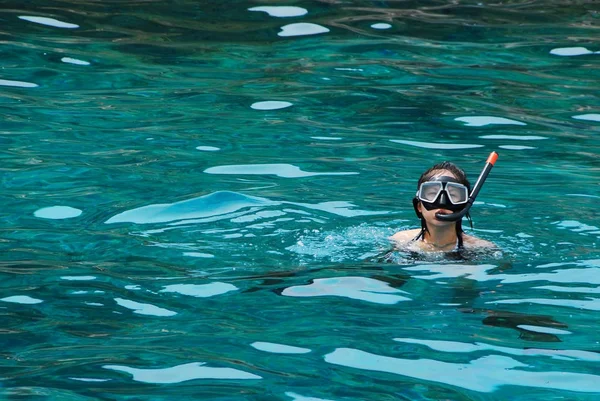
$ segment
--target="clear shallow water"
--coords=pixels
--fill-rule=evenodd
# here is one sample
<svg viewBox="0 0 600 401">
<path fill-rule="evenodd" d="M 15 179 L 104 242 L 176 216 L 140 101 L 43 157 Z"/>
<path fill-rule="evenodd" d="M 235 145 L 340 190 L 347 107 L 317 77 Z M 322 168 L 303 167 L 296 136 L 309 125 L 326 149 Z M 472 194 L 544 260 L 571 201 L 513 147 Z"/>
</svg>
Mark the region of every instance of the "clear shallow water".
<svg viewBox="0 0 600 401">
<path fill-rule="evenodd" d="M 4 5 L 0 67 L 2 205 L 0 312 L 3 318 L 0 392 L 8 399 L 123 399 L 440 400 L 555 399 L 592 400 L 598 397 L 600 347 L 597 336 L 600 283 L 598 200 L 600 109 L 598 105 L 598 12 L 591 2 L 513 2 L 484 5 L 474 2 L 313 2 L 285 4 L 246 2 L 47 2 Z M 389 249 L 387 237 L 398 229 L 418 226 L 410 202 L 419 174 L 435 162 L 449 158 L 465 168 L 473 181 L 492 149 L 501 155 L 473 210 L 475 234 L 501 245 L 505 255 L 466 261 L 443 260 L 378 262 L 376 257 Z"/>
</svg>

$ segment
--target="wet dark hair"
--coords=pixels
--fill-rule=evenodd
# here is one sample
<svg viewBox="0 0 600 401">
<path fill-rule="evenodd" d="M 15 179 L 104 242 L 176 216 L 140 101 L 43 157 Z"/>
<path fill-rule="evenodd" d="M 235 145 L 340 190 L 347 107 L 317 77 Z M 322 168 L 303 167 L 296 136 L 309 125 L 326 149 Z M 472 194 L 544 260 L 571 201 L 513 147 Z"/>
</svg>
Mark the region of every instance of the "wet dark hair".
<svg viewBox="0 0 600 401">
<path fill-rule="evenodd" d="M 419 178 L 417 186 L 417 192 L 422 183 L 431 180 L 439 171 L 444 170 L 451 172 L 457 180 L 468 188 L 469 194 L 471 190 L 471 187 L 465 172 L 455 164 L 448 161 L 444 161 L 433 166 L 424 172 Z M 418 218 L 419 217 L 421 221 L 421 233 L 415 238 L 423 240 L 426 232 L 428 232 L 426 222 L 421 213 L 418 212 L 417 206 L 420 201 L 415 197 L 413 200 L 413 205 Z M 463 241 L 462 236 L 463 231 L 461 220 L 456 221 L 456 231 L 459 243 L 459 248 L 462 248 Z M 472 223 L 470 215 L 467 213 L 466 217 L 469 221 L 472 228 Z"/>
<path fill-rule="evenodd" d="M 446 170 L 451 172 L 461 184 L 465 185 L 469 190 L 470 193 L 471 188 L 465 172 L 459 167 L 453 163 L 448 161 L 444 161 L 433 166 L 424 172 L 419 179 L 417 186 L 417 190 L 423 182 L 429 181 L 436 175 L 438 171 L 442 170 Z"/>
</svg>

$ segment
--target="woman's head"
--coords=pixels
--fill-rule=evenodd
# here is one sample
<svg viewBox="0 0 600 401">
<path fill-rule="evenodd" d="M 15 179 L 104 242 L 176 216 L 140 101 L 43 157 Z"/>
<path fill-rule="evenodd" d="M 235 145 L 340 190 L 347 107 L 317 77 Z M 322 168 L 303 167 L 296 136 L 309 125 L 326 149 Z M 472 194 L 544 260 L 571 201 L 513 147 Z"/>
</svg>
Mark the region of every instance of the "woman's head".
<svg viewBox="0 0 600 401">
<path fill-rule="evenodd" d="M 455 224 L 454 222 L 443 222 L 435 217 L 437 213 L 447 214 L 458 211 L 463 209 L 466 204 L 470 191 L 470 184 L 464 171 L 453 163 L 447 161 L 437 164 L 425 171 L 419 178 L 417 188 L 417 195 L 413 200 L 413 204 L 416 214 L 421 220 L 423 230 L 427 230 L 427 223 L 441 226 L 449 224 Z M 457 232 L 462 232 L 462 227 L 459 220 L 456 225 Z"/>
</svg>

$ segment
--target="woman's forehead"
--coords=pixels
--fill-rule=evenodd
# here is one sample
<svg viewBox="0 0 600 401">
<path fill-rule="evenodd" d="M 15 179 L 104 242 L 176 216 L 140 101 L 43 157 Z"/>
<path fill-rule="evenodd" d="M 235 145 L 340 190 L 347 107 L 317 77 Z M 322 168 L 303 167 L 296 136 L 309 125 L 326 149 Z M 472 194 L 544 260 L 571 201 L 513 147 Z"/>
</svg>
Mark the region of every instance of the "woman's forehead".
<svg viewBox="0 0 600 401">
<path fill-rule="evenodd" d="M 459 178 L 455 176 L 455 174 L 450 171 L 445 169 L 440 169 L 442 170 L 433 170 L 430 175 L 429 178 L 437 178 L 443 176 L 449 176 L 455 178 L 455 179 Z"/>
</svg>

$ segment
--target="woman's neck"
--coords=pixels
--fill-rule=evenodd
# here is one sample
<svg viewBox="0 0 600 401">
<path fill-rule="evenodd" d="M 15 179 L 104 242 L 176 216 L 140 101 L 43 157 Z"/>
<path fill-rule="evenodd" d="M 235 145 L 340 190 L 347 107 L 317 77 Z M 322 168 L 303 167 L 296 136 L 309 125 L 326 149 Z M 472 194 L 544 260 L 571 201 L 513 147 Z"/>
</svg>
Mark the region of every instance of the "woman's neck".
<svg viewBox="0 0 600 401">
<path fill-rule="evenodd" d="M 453 249 L 456 244 L 458 239 L 456 231 L 455 226 L 450 226 L 446 227 L 428 227 L 428 231 L 424 233 L 423 241 L 434 249 L 442 250 Z"/>
</svg>

